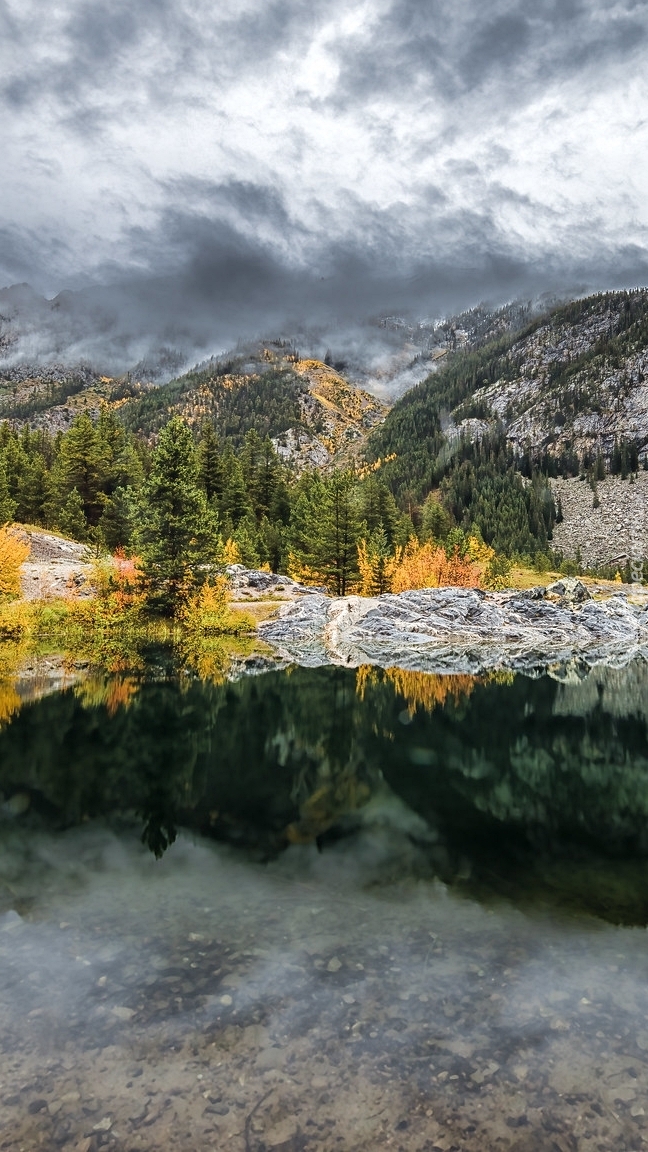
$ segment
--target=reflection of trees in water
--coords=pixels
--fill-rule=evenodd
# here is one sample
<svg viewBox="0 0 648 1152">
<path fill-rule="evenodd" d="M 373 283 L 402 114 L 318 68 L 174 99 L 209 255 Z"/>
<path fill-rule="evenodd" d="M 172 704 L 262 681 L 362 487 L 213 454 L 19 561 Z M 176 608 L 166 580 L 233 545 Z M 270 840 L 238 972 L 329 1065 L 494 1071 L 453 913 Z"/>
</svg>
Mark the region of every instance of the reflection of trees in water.
<svg viewBox="0 0 648 1152">
<path fill-rule="evenodd" d="M 22 706 L 22 701 L 15 687 L 15 681 L 18 670 L 28 651 L 28 646 L 21 640 L 15 641 L 0 639 L 0 728 L 11 720 L 19 711 Z"/>
<path fill-rule="evenodd" d="M 94 675 L 76 685 L 74 689 L 75 694 L 85 708 L 93 708 L 104 707 L 109 717 L 113 718 L 120 708 L 129 708 L 140 688 L 140 681 L 131 676 L 124 676 L 118 675 L 107 677 L 100 675 Z"/>
<path fill-rule="evenodd" d="M 140 680 L 122 676 L 103 681 L 90 678 L 84 686 L 24 706 L 0 732 L 0 791 L 29 790 L 32 811 L 64 826 L 95 816 L 131 810 L 141 817 L 146 843 L 159 855 L 183 825 L 271 856 L 291 844 L 319 840 L 333 829 L 354 827 L 354 816 L 384 782 L 432 831 L 420 849 L 445 880 L 470 877 L 469 883 L 507 892 L 523 884 L 572 891 L 578 883 L 581 903 L 594 899 L 594 874 L 612 876 L 606 858 L 641 862 L 648 854 L 648 750 L 645 720 L 636 714 L 613 714 L 596 702 L 569 715 L 562 684 L 553 679 L 448 677 L 337 668 L 299 669 L 216 683 L 169 675 L 158 665 L 160 679 Z M 622 880 L 605 899 L 612 908 L 629 898 L 630 881 Z M 615 670 L 614 700 L 622 696 L 622 684 Z M 402 724 L 405 700 L 410 722 Z M 592 892 L 584 895 L 588 875 Z"/>
<path fill-rule="evenodd" d="M 450 698 L 456 705 L 463 697 L 468 697 L 481 678 L 465 674 L 444 675 L 406 670 L 394 667 L 384 670 L 371 665 L 361 665 L 356 671 L 356 691 L 360 699 L 364 701 L 369 687 L 374 687 L 384 682 L 392 684 L 396 693 L 404 698 L 410 716 L 414 715 L 419 707 L 429 712 L 444 705 Z"/>
</svg>

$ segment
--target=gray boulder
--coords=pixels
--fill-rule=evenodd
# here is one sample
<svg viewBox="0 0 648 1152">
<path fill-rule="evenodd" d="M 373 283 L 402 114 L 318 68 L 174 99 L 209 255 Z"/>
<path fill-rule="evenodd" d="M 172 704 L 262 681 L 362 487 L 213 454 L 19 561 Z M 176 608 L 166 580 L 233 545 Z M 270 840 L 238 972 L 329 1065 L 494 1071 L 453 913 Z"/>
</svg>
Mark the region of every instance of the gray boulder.
<svg viewBox="0 0 648 1152">
<path fill-rule="evenodd" d="M 275 646 L 282 658 L 302 665 L 337 664 L 352 666 L 367 664 L 432 672 L 479 672 L 496 668 L 539 672 L 578 657 L 590 666 L 601 662 L 622 664 L 638 654 L 648 657 L 648 617 L 619 596 L 600 602 L 585 597 L 565 580 L 561 592 L 555 585 L 548 598 L 542 589 L 519 592 L 486 593 L 475 589 L 435 588 L 373 598 L 348 597 L 336 599 L 315 595 L 280 608 L 278 617 L 259 626 L 260 637 Z"/>
</svg>

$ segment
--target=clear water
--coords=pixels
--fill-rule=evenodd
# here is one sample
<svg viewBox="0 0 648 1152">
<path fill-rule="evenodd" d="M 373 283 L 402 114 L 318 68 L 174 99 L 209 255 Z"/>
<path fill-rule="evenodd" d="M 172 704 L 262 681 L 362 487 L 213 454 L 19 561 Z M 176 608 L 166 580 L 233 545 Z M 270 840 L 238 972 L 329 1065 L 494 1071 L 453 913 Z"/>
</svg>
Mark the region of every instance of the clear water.
<svg viewBox="0 0 648 1152">
<path fill-rule="evenodd" d="M 642 664 L 587 673 L 576 667 L 543 679 L 444 677 L 329 669 L 271 672 L 218 686 L 167 673 L 159 661 L 141 679 L 92 680 L 16 707 L 0 735 L 0 1149 L 157 1150 L 459 1149 L 570 1152 L 641 1149 L 648 1141 L 648 669 Z"/>
</svg>

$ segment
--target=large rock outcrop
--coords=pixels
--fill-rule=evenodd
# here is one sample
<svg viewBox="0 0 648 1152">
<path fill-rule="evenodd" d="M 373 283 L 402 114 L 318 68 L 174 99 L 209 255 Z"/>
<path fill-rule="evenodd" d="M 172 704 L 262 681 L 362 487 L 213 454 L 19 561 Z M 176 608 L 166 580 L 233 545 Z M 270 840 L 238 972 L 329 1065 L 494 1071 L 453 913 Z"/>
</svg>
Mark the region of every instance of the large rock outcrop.
<svg viewBox="0 0 648 1152">
<path fill-rule="evenodd" d="M 279 655 L 305 667 L 329 663 L 353 666 L 368 664 L 432 672 L 477 672 L 498 668 L 538 671 L 579 658 L 591 665 L 603 662 L 622 664 L 638 654 L 648 657 L 648 610 L 632 606 L 623 592 L 602 601 L 594 601 L 580 581 L 566 580 L 552 587 L 498 593 L 448 587 L 389 594 L 374 598 L 347 597 L 333 600 L 317 594 L 280 608 L 278 617 L 259 626 L 260 637 L 276 647 Z"/>
</svg>

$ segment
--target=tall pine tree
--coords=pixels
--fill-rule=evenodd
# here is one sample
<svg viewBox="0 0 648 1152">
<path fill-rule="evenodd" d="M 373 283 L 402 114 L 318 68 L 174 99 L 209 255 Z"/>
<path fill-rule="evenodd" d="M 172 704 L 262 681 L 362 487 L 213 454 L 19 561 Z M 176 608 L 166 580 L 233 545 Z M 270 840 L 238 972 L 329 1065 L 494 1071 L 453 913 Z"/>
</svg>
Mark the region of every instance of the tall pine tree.
<svg viewBox="0 0 648 1152">
<path fill-rule="evenodd" d="M 199 473 L 191 430 L 177 415 L 163 429 L 153 456 L 150 476 L 142 489 L 136 540 L 142 555 L 143 569 L 149 602 L 156 610 L 173 613 L 180 607 L 187 595 L 208 577 L 213 566 L 219 560 L 220 546 L 217 517 L 199 484 Z"/>
</svg>

